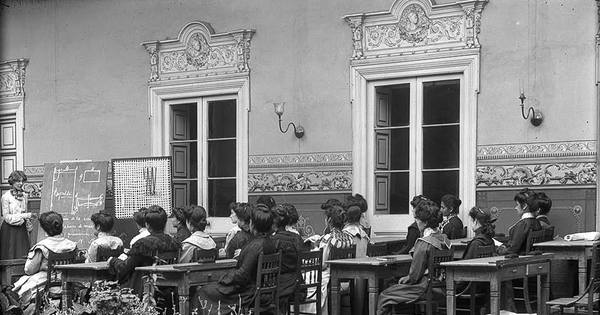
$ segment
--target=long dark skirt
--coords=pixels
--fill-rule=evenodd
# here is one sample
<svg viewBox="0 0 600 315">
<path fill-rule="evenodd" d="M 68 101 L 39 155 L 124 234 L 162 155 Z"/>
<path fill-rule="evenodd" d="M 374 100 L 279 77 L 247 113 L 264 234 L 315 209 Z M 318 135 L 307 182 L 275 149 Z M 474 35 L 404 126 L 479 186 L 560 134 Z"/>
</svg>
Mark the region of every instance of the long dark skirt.
<svg viewBox="0 0 600 315">
<path fill-rule="evenodd" d="M 0 228 L 0 243 L 2 244 L 0 247 L 0 260 L 13 259 L 18 259 L 26 257 L 30 247 L 29 236 L 25 224 L 17 226 L 11 225 L 4 222 Z"/>
<path fill-rule="evenodd" d="M 414 284 L 396 284 L 386 289 L 379 295 L 377 311 L 377 315 L 384 315 L 391 314 L 393 305 L 413 302 L 421 297 L 427 288 L 427 277 L 423 277 L 420 283 Z"/>
</svg>

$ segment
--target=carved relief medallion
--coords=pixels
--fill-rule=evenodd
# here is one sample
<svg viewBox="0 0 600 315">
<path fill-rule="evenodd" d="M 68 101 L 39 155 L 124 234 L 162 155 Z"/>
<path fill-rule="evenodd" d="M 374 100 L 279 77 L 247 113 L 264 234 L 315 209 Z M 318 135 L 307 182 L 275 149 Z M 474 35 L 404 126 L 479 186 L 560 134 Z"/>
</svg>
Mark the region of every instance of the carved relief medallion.
<svg viewBox="0 0 600 315">
<path fill-rule="evenodd" d="M 185 54 L 188 64 L 199 68 L 203 67 L 207 64 L 209 55 L 211 50 L 205 38 L 201 34 L 197 33 L 192 36 L 188 42 L 185 50 Z"/>
<path fill-rule="evenodd" d="M 400 17 L 398 24 L 401 38 L 411 43 L 418 43 L 424 40 L 427 36 L 429 29 L 430 21 L 422 7 L 416 4 L 411 4 L 404 9 Z"/>
</svg>

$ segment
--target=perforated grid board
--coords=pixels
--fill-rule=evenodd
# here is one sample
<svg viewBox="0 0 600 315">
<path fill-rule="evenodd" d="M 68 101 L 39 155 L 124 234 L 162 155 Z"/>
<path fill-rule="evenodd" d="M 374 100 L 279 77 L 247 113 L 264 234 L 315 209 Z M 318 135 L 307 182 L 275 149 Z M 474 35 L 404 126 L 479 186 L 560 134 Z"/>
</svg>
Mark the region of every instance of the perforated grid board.
<svg viewBox="0 0 600 315">
<path fill-rule="evenodd" d="M 159 205 L 170 215 L 172 207 L 171 164 L 171 157 L 154 157 L 115 159 L 111 160 L 112 168 L 114 197 L 116 218 L 131 218 L 134 212 L 138 211 L 142 207 L 148 207 L 152 205 Z"/>
</svg>

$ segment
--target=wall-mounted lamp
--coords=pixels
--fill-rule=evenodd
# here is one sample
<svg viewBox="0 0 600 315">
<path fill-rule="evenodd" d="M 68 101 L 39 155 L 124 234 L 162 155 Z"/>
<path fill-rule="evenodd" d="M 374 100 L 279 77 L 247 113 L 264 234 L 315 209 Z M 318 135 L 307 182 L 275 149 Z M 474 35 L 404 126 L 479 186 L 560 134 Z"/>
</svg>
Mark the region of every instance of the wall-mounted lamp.
<svg viewBox="0 0 600 315">
<path fill-rule="evenodd" d="M 520 104 L 522 112 L 522 116 L 526 121 L 531 115 L 530 121 L 532 125 L 537 126 L 541 125 L 543 121 L 543 117 L 542 113 L 538 110 L 536 111 L 533 107 L 529 107 L 527 111 L 527 115 L 525 115 L 524 106 L 524 102 L 526 98 L 523 91 L 521 91 L 519 98 L 521 100 L 521 104 Z"/>
<path fill-rule="evenodd" d="M 286 133 L 291 125 L 294 129 L 295 136 L 298 138 L 302 138 L 304 134 L 304 129 L 301 125 L 296 126 L 293 122 L 290 122 L 287 126 L 285 130 L 283 130 L 282 126 L 282 122 L 281 118 L 284 112 L 284 108 L 285 102 L 275 102 L 274 104 L 273 102 L 275 113 L 278 115 L 279 119 L 279 128 L 282 133 Z"/>
</svg>

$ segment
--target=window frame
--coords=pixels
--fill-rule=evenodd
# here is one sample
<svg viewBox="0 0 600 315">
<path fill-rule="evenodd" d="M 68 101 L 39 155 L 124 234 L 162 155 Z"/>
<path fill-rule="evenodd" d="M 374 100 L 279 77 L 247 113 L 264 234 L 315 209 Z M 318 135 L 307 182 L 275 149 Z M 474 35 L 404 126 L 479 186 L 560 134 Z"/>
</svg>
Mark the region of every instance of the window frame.
<svg viewBox="0 0 600 315">
<path fill-rule="evenodd" d="M 402 56 L 389 59 L 385 62 L 381 61 L 360 62 L 352 63 L 350 67 L 353 127 L 353 193 L 359 193 L 364 194 L 369 204 L 369 217 L 374 232 L 381 235 L 392 234 L 403 234 L 413 221 L 412 215 L 401 215 L 379 214 L 375 213 L 374 164 L 375 154 L 373 129 L 368 126 L 374 126 L 375 100 L 375 85 L 387 85 L 405 81 L 409 78 L 442 76 L 448 78 L 453 75 L 461 76 L 461 98 L 460 131 L 461 155 L 459 163 L 459 196 L 462 200 L 464 205 L 475 205 L 475 199 L 477 94 L 479 87 L 479 55 L 470 53 L 441 58 L 420 59 L 408 56 Z M 463 208 L 461 214 L 463 221 L 467 218 Z M 411 152 L 411 157 L 417 153 Z"/>
<path fill-rule="evenodd" d="M 154 156 L 170 155 L 170 130 L 171 110 L 170 105 L 174 104 L 189 103 L 200 100 L 210 101 L 224 99 L 236 99 L 236 202 L 247 202 L 248 198 L 248 117 L 250 109 L 249 90 L 249 78 L 246 74 L 238 77 L 219 80 L 212 78 L 197 79 L 192 82 L 180 82 L 168 85 L 154 83 L 149 86 L 150 101 L 148 110 L 150 123 L 151 153 Z M 211 226 L 207 227 L 207 232 L 216 233 L 225 233 L 233 227 L 228 217 L 210 217 Z M 201 182 L 207 180 L 203 173 L 203 178 L 198 180 L 198 188 L 200 193 L 198 197 L 200 205 L 206 205 L 207 186 L 200 188 Z M 202 155 L 198 154 L 198 159 L 203 159 L 202 163 L 208 163 Z M 207 168 L 203 166 L 203 172 L 208 172 Z M 199 129 L 198 140 L 201 137 Z M 199 144 L 198 150 L 202 149 Z M 201 115 L 199 110 L 197 115 Z M 203 146 L 207 145 L 206 141 Z"/>
</svg>

